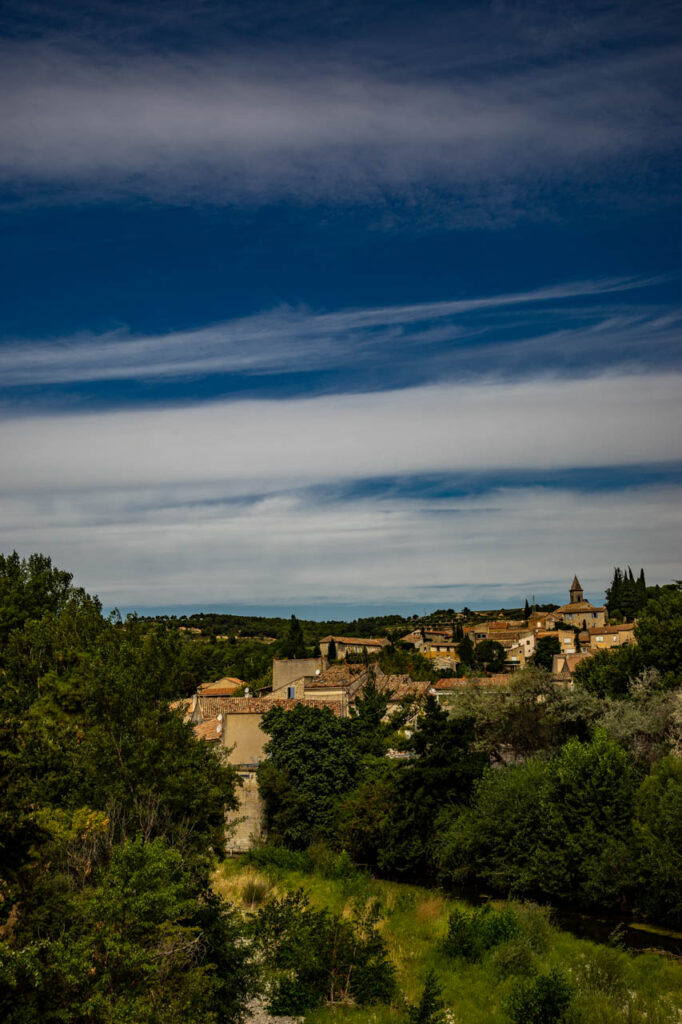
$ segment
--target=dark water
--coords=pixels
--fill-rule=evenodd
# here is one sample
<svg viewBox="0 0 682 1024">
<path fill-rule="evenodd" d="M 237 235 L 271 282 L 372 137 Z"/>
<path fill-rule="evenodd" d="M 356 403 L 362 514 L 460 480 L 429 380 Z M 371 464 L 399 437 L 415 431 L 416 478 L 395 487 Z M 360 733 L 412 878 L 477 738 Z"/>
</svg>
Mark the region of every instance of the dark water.
<svg viewBox="0 0 682 1024">
<path fill-rule="evenodd" d="M 632 952 L 651 950 L 661 951 L 682 957 L 682 934 L 664 929 L 659 931 L 655 925 L 640 924 L 634 921 L 609 915 L 599 916 L 585 914 L 554 908 L 552 912 L 552 921 L 558 927 L 573 934 L 577 937 L 603 943 L 616 940 L 626 949 Z"/>
<path fill-rule="evenodd" d="M 551 921 L 555 926 L 580 938 L 604 944 L 615 943 L 630 952 L 656 951 L 682 957 L 682 933 L 615 914 L 590 914 L 572 910 L 568 908 L 551 906 Z M 450 894 L 476 905 L 480 905 L 498 897 L 473 891 L 467 888 L 458 888 Z"/>
</svg>

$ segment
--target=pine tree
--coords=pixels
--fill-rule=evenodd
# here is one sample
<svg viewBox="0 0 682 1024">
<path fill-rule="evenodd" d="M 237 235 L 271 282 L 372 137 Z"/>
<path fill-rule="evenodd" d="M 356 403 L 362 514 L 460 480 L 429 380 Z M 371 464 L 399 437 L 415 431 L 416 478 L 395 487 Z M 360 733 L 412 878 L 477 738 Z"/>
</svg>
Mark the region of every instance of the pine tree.
<svg viewBox="0 0 682 1024">
<path fill-rule="evenodd" d="M 409 1024 L 442 1024 L 444 1004 L 441 995 L 441 988 L 435 973 L 432 968 L 427 975 L 423 991 L 419 1002 L 410 1007 L 408 1018 Z"/>
<path fill-rule="evenodd" d="M 280 646 L 280 656 L 283 658 L 301 658 L 306 656 L 306 651 L 302 628 L 295 615 L 292 614 L 286 634 Z"/>
</svg>

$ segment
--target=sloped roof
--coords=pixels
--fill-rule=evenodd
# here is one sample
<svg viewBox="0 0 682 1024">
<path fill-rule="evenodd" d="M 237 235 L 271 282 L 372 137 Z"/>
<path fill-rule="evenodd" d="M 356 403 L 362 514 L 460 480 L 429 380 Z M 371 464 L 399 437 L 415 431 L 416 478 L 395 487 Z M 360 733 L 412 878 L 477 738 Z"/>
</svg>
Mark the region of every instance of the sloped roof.
<svg viewBox="0 0 682 1024">
<path fill-rule="evenodd" d="M 427 681 L 414 681 L 408 674 L 392 675 L 385 675 L 381 672 L 381 676 L 376 681 L 378 690 L 383 693 L 391 693 L 390 701 L 395 702 L 399 701 L 408 696 L 413 696 L 418 697 L 423 696 L 428 690 L 431 684 Z"/>
<path fill-rule="evenodd" d="M 583 589 L 577 577 L 577 575 L 575 575 L 573 581 L 571 585 L 570 590 L 582 590 Z"/>
<path fill-rule="evenodd" d="M 455 691 L 470 686 L 488 687 L 492 688 L 509 686 L 513 674 L 498 673 L 489 676 L 473 677 L 458 677 L 440 680 L 433 685 L 433 689 L 439 692 Z"/>
<path fill-rule="evenodd" d="M 237 689 L 245 684 L 244 681 L 236 677 L 224 677 L 213 682 L 200 684 L 197 691 L 199 695 L 210 696 L 229 696 Z"/>
<path fill-rule="evenodd" d="M 363 682 L 367 674 L 366 666 L 343 664 L 331 665 L 317 676 L 312 677 L 312 681 L 306 686 L 307 689 L 328 688 L 349 687 L 359 682 Z"/>
<path fill-rule="evenodd" d="M 571 603 L 561 606 L 552 613 L 555 618 L 559 617 L 563 613 L 571 613 L 578 614 L 582 612 L 606 611 L 606 606 L 594 606 L 588 601 L 579 601 L 581 602 Z"/>
<path fill-rule="evenodd" d="M 172 701 L 169 705 L 170 710 L 181 710 L 185 721 L 189 720 L 193 714 L 196 704 L 196 697 L 188 697 Z"/>
<path fill-rule="evenodd" d="M 389 641 L 384 638 L 352 638 L 329 635 L 323 638 L 319 643 L 327 643 L 333 640 L 336 643 L 340 643 L 348 645 L 357 645 L 369 647 L 383 647 L 388 645 Z"/>
<path fill-rule="evenodd" d="M 343 713 L 343 707 L 340 701 L 323 701 L 307 699 L 274 699 L 247 697 L 223 698 L 221 711 L 222 715 L 243 714 L 264 714 L 276 707 L 280 707 L 286 711 L 300 705 L 321 708 L 327 708 L 339 718 Z"/>
<path fill-rule="evenodd" d="M 219 723 L 217 718 L 210 718 L 194 725 L 194 732 L 196 737 L 205 741 L 212 742 L 216 742 L 220 740 L 222 730 L 218 731 Z"/>
</svg>

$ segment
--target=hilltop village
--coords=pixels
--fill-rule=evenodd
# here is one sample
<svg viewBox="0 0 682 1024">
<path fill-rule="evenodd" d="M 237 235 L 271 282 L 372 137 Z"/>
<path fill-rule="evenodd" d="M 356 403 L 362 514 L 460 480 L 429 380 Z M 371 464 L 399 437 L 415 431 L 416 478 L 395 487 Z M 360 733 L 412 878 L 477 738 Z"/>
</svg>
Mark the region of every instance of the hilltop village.
<svg viewBox="0 0 682 1024">
<path fill-rule="evenodd" d="M 229 818 L 229 845 L 232 852 L 243 852 L 262 836 L 262 808 L 256 773 L 266 754 L 267 735 L 261 728 L 262 717 L 275 707 L 288 711 L 298 706 L 326 706 L 336 717 L 347 718 L 353 702 L 370 680 L 386 700 L 385 720 L 405 709 L 404 726 L 409 730 L 428 695 L 441 702 L 469 687 L 502 691 L 510 686 L 514 673 L 533 664 L 550 670 L 553 682 L 572 686 L 576 666 L 597 653 L 636 644 L 636 622 L 610 622 L 607 605 L 594 605 L 587 599 L 576 575 L 570 585 L 568 602 L 552 610 L 527 609 L 527 618 L 483 620 L 484 612 L 468 623 L 466 613 L 456 613 L 450 626 L 421 623 L 404 634 L 390 638 L 328 635 L 319 640 L 319 653 L 311 657 L 272 658 L 272 684 L 255 689 L 236 676 L 201 684 L 192 696 L 173 703 L 194 726 L 197 737 L 219 747 L 226 761 L 238 770 L 242 783 L 239 809 Z M 413 651 L 430 663 L 438 679 L 416 680 L 408 673 L 388 673 L 381 668 L 381 654 L 391 648 Z M 197 627 L 179 626 L 182 632 L 202 633 Z"/>
</svg>

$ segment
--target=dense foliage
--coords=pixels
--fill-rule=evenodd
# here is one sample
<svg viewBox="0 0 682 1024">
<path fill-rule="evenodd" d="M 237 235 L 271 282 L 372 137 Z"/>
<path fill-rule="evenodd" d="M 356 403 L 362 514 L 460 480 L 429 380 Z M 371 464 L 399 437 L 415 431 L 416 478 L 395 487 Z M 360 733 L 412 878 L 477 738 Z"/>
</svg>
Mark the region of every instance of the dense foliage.
<svg viewBox="0 0 682 1024">
<path fill-rule="evenodd" d="M 131 620 L 103 619 L 98 601 L 70 586 L 71 578 L 38 555 L 25 562 L 12 555 L 0 564 L 4 642 L 0 650 L 3 697 L 0 709 L 0 1002 L 2 1020 L 19 1024 L 89 1020 L 159 1022 L 226 1022 L 239 1020 L 251 974 L 235 914 L 211 893 L 209 876 L 212 854 L 222 849 L 225 810 L 236 806 L 236 776 L 168 705 L 182 691 L 182 641 L 173 633 Z"/>
<path fill-rule="evenodd" d="M 385 704 L 376 693 L 366 693 L 362 716 L 337 721 L 328 710 L 302 709 L 300 716 L 269 713 L 270 761 L 261 768 L 261 786 L 268 810 L 272 838 L 300 851 L 312 837 L 347 851 L 356 863 L 388 878 L 437 881 L 449 887 L 472 886 L 506 895 L 510 893 L 588 909 L 633 910 L 676 925 L 682 924 L 682 865 L 678 851 L 682 837 L 682 715 L 679 704 L 682 627 L 682 592 L 670 588 L 649 601 L 637 625 L 639 645 L 601 653 L 582 662 L 573 690 L 553 682 L 547 671 L 535 666 L 515 674 L 504 691 L 470 685 L 450 698 L 446 711 L 429 696 L 411 728 L 393 733 L 385 718 Z M 400 752 L 396 758 L 382 756 L 390 745 Z M 387 659 L 401 655 L 391 647 Z"/>
<path fill-rule="evenodd" d="M 274 1013 L 299 1013 L 326 1002 L 332 1005 L 352 1002 L 359 1005 L 390 1001 L 396 993 L 395 969 L 389 959 L 386 944 L 377 930 L 379 907 L 376 901 L 355 900 L 350 917 L 312 907 L 302 888 L 268 901 L 257 914 L 253 927 L 255 938 L 271 971 L 266 987 L 269 1008 Z"/>
</svg>

